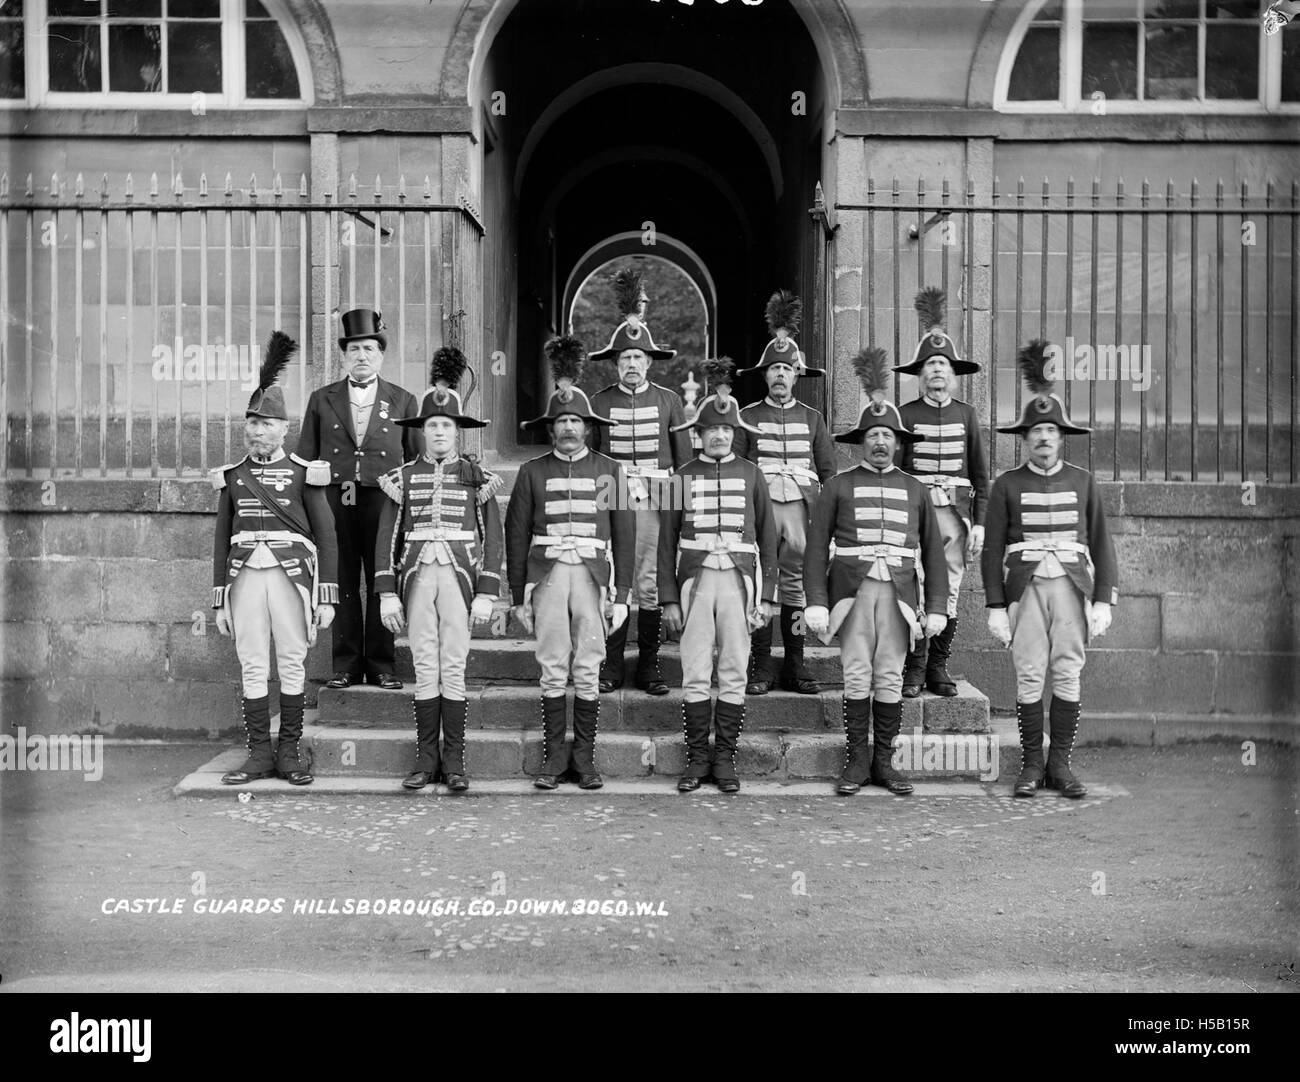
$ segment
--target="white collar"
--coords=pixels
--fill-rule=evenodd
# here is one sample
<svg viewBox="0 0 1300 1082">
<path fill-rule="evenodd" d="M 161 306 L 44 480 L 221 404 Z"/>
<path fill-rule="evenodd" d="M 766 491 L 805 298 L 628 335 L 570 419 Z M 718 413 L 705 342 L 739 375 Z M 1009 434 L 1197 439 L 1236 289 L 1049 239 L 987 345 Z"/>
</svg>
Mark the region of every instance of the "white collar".
<svg viewBox="0 0 1300 1082">
<path fill-rule="evenodd" d="M 454 450 L 440 460 L 432 457 L 426 452 L 422 454 L 422 460 L 428 464 L 444 468 L 458 460 L 460 455 Z"/>
<path fill-rule="evenodd" d="M 950 404 L 953 400 L 950 393 L 945 392 L 943 400 L 939 400 L 933 397 L 927 392 L 923 396 L 924 400 L 929 404 L 938 407 L 942 407 Z"/>
<path fill-rule="evenodd" d="M 870 472 L 881 474 L 886 474 L 897 468 L 892 462 L 889 466 L 882 470 L 877 469 L 864 459 L 861 464 L 864 467 Z"/>
<path fill-rule="evenodd" d="M 700 461 L 708 465 L 719 465 L 732 462 L 735 458 L 734 450 L 724 458 L 720 459 L 715 459 L 702 453 L 698 456 Z"/>
<path fill-rule="evenodd" d="M 647 392 L 650 386 L 650 382 L 647 377 L 638 388 L 634 389 L 629 388 L 620 381 L 617 384 L 618 389 L 624 393 L 630 395 L 638 395 Z"/>
<path fill-rule="evenodd" d="M 566 462 L 577 462 L 588 454 L 589 449 L 584 443 L 583 447 L 572 455 L 566 455 L 553 447 L 552 454 L 561 461 Z"/>
<path fill-rule="evenodd" d="M 770 395 L 766 395 L 764 399 L 765 403 L 779 409 L 788 409 L 796 405 L 797 401 L 793 396 L 786 403 L 779 403 L 772 399 Z"/>
<path fill-rule="evenodd" d="M 1045 470 L 1036 466 L 1032 461 L 1026 459 L 1026 464 L 1031 471 L 1041 476 L 1051 476 L 1057 474 L 1062 469 L 1064 462 L 1063 458 L 1058 458 L 1055 464 L 1051 467 Z"/>
<path fill-rule="evenodd" d="M 261 466 L 270 465 L 282 460 L 286 457 L 283 447 L 281 445 L 273 455 L 264 460 L 257 457 L 250 452 L 249 457 L 253 464 Z"/>
</svg>

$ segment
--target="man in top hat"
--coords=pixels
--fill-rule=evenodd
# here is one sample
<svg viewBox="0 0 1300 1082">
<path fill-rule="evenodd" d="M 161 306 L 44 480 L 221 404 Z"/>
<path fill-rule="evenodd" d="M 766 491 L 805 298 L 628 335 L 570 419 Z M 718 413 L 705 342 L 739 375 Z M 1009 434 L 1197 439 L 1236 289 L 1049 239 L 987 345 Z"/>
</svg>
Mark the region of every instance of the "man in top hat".
<svg viewBox="0 0 1300 1082">
<path fill-rule="evenodd" d="M 914 304 L 926 329 L 909 364 L 895 366 L 893 371 L 918 377 L 922 396 L 899 407 L 900 419 L 920 439 L 901 445 L 899 466 L 927 485 L 943 540 L 948 572 L 947 624 L 942 632 L 930 640 L 919 640 L 908 654 L 904 675 L 904 697 L 918 697 L 923 686 L 936 695 L 954 697 L 958 690 L 946 667 L 958 625 L 957 612 L 958 596 L 967 561 L 978 556 L 984 543 L 984 519 L 988 498 L 989 473 L 976 410 L 969 404 L 952 398 L 957 376 L 979 372 L 979 364 L 961 358 L 943 326 L 945 319 L 945 294 L 933 286 L 917 293 Z"/>
<path fill-rule="evenodd" d="M 457 454 L 461 428 L 481 428 L 490 423 L 465 414 L 456 388 L 469 365 L 459 349 L 442 346 L 431 359 L 431 385 L 416 416 L 400 418 L 395 423 L 421 431 L 424 445 L 422 456 L 380 477 L 380 487 L 392 500 L 381 513 L 377 541 L 375 586 L 385 627 L 396 635 L 407 625 L 417 684 L 413 705 L 417 737 L 414 770 L 401 784 L 407 789 L 420 789 L 435 780 L 440 765 L 448 788 L 455 793 L 469 789 L 464 757 L 467 710 L 465 675 L 473 622 L 488 622 L 501 587 L 503 532 L 495 494 L 503 486 L 500 478 Z M 444 739 L 439 753 L 439 729 Z"/>
<path fill-rule="evenodd" d="M 277 330 L 272 334 L 260 372 L 259 384 L 247 405 L 245 435 L 249 454 L 237 463 L 211 470 L 211 480 L 219 493 L 214 548 L 213 606 L 219 633 L 233 637 L 242 672 L 242 713 L 249 755 L 241 767 L 222 776 L 225 784 L 241 784 L 277 775 L 298 786 L 313 782 L 308 763 L 300 753 L 305 703 L 305 658 L 318 629 L 330 626 L 338 598 L 334 525 L 323 489 L 329 480 L 326 462 L 305 460 L 282 449 L 289 428 L 283 392 L 276 380 L 298 347 L 288 336 Z M 270 650 L 274 648 L 280 685 L 278 742 L 272 750 L 268 688 Z"/>
<path fill-rule="evenodd" d="M 666 627 L 680 634 L 683 680 L 683 721 L 687 751 L 687 765 L 678 785 L 679 792 L 695 791 L 710 772 L 722 793 L 735 793 L 740 787 L 735 762 L 739 737 L 743 724 L 750 631 L 771 620 L 776 588 L 776 528 L 763 475 L 752 463 L 737 457 L 732 449 L 735 432 L 746 427 L 736 399 L 729 394 L 731 359 L 720 358 L 711 366 L 716 393 L 705 399 L 693 420 L 682 427 L 695 427 L 701 434 L 701 454 L 679 470 L 681 501 L 663 511 L 658 546 L 658 579 Z M 710 693 L 716 651 L 718 698 L 711 712 Z M 710 713 L 715 737 L 711 764 L 709 750 Z"/>
<path fill-rule="evenodd" d="M 863 445 L 864 461 L 827 482 L 814 510 L 805 559 L 806 625 L 826 641 L 838 630 L 844 681 L 844 719 L 847 741 L 846 762 L 836 791 L 841 795 L 853 795 L 868 779 L 898 795 L 911 793 L 914 786 L 893 767 L 893 743 L 901 728 L 903 663 L 912 640 L 938 634 L 946 624 L 947 572 L 941 535 L 927 488 L 893 464 L 899 441 L 917 441 L 887 398 L 887 361 L 883 349 L 867 348 L 854 358 L 853 366 L 870 399 L 856 427 L 834 437 L 837 442 Z M 921 610 L 916 561 L 919 549 L 926 605 Z M 874 726 L 874 749 L 868 764 L 867 747 Z M 831 542 L 835 545 L 834 560 L 828 559 Z"/>
<path fill-rule="evenodd" d="M 798 332 L 802 308 L 800 299 L 790 291 L 776 291 L 766 304 L 766 321 L 773 336 L 765 348 L 757 366 L 742 372 L 761 374 L 768 391 L 763 399 L 744 408 L 740 414 L 748 427 L 760 430 L 755 435 L 738 428 L 735 443 L 736 454 L 758 464 L 768 489 L 778 533 L 777 567 L 779 572 L 780 624 L 784 655 L 778 683 L 783 689 L 813 695 L 820 689 L 805 666 L 803 563 L 809 517 L 822 484 L 837 472 L 834 451 L 822 413 L 794 398 L 794 387 L 800 376 L 821 377 L 824 370 L 808 367 L 793 336 Z M 765 695 L 777 679 L 771 660 L 773 629 L 770 623 L 753 631 L 747 694 Z"/>
<path fill-rule="evenodd" d="M 326 460 L 330 468 L 328 499 L 335 519 L 339 557 L 340 609 L 333 633 L 333 677 L 326 683 L 329 688 L 343 688 L 367 680 L 389 690 L 403 687 L 395 675 L 394 634 L 384 626 L 374 597 L 375 553 L 380 514 L 389 500 L 379 486 L 379 477 L 420 454 L 418 428 L 397 426 L 396 418 L 416 415 L 419 404 L 412 394 L 380 377 L 387 341 L 380 312 L 354 309 L 341 315 L 343 334 L 338 340 L 346 377 L 313 392 L 307 404 L 297 450 L 303 458 Z M 366 600 L 364 619 L 361 586 L 363 568 Z"/>
<path fill-rule="evenodd" d="M 1028 458 L 1018 467 L 1000 474 L 992 486 L 986 523 L 986 543 L 981 566 L 991 635 L 1011 651 L 1017 677 L 1017 716 L 1022 748 L 1022 768 L 1013 790 L 1016 797 L 1033 797 L 1044 784 L 1073 799 L 1084 796 L 1087 788 L 1073 774 L 1069 763 L 1080 719 L 1081 678 L 1088 638 L 1102 636 L 1111 624 L 1111 606 L 1118 601 L 1118 566 L 1098 487 L 1090 472 L 1063 461 L 1062 435 L 1090 433 L 1088 428 L 1071 424 L 1046 372 L 1048 343 L 1036 339 L 1020 351 L 1018 361 L 1032 397 L 1025 402 L 1019 423 L 997 430 L 1021 435 Z M 1045 768 L 1043 758 L 1043 680 L 1050 673 L 1053 694 L 1049 710 L 1050 747 Z"/>
<path fill-rule="evenodd" d="M 517 620 L 536 637 L 536 656 L 542 671 L 543 761 L 535 786 L 553 791 L 571 764 L 566 739 L 566 686 L 571 676 L 574 688 L 572 763 L 583 789 L 597 789 L 603 784 L 593 760 L 599 715 L 599 671 L 607 634 L 626 623 L 632 582 L 635 523 L 633 512 L 620 508 L 618 494 L 625 491 L 626 479 L 618 462 L 589 448 L 585 440 L 592 427 L 613 425 L 610 419 L 596 414 L 583 391 L 576 386 L 584 356 L 583 343 L 569 335 L 551 339 L 544 347 L 557 385 L 544 414 L 521 425 L 525 430 L 547 430 L 553 450 L 525 464 L 518 473 L 506 515 L 507 577 Z"/>
<path fill-rule="evenodd" d="M 656 581 L 659 489 L 670 473 L 692 459 L 690 437 L 680 428 L 685 422 L 683 403 L 676 392 L 647 380 L 650 361 L 672 359 L 677 351 L 657 348 L 644 321 L 647 299 L 639 270 L 624 269 L 615 276 L 614 291 L 623 318 L 604 349 L 591 353 L 589 359 L 614 361 L 619 381 L 595 393 L 591 399 L 593 411 L 612 420 L 608 435 L 600 425 L 592 431 L 592 447 L 618 461 L 626 473 L 631 507 L 635 511 L 636 539 L 633 599 L 638 609 L 636 687 L 655 696 L 669 693 L 659 668 L 661 620 Z M 606 694 L 623 686 L 628 624 L 610 633 L 599 689 Z"/>
</svg>

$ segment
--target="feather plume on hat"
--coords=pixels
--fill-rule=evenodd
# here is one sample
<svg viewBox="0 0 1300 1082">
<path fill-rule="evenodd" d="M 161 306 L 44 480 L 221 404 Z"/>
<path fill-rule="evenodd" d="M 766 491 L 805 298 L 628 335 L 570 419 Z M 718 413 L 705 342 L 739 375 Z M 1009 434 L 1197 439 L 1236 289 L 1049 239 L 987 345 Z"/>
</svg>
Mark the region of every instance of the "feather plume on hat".
<svg viewBox="0 0 1300 1082">
<path fill-rule="evenodd" d="M 791 335 L 797 334 L 801 325 L 802 303 L 797 295 L 787 290 L 778 290 L 772 294 L 766 305 L 765 316 L 770 332 L 780 338 L 779 332 L 784 331 Z"/>
<path fill-rule="evenodd" d="M 544 349 L 557 389 L 561 401 L 567 402 L 571 400 L 573 392 L 573 385 L 580 377 L 586 353 L 584 344 L 576 337 L 569 335 L 560 335 L 552 338 L 546 342 Z"/>
<path fill-rule="evenodd" d="M 886 351 L 882 348 L 873 346 L 863 349 L 851 360 L 852 367 L 864 390 L 871 399 L 873 404 L 884 403 L 888 391 L 889 369 Z"/>
<path fill-rule="evenodd" d="M 617 305 L 624 318 L 632 317 L 643 320 L 648 299 L 643 286 L 643 274 L 635 268 L 625 268 L 614 275 L 613 288 Z"/>
<path fill-rule="evenodd" d="M 1029 390 L 1036 395 L 1046 395 L 1052 392 L 1055 384 L 1053 380 L 1046 375 L 1046 351 L 1049 345 L 1046 339 L 1034 339 L 1018 351 L 1017 360 L 1018 366 Z"/>
<path fill-rule="evenodd" d="M 936 287 L 926 287 L 918 292 L 914 299 L 914 306 L 919 315 L 924 328 L 924 332 L 928 333 L 936 329 L 942 330 L 946 321 L 946 295 L 943 290 Z"/>
<path fill-rule="evenodd" d="M 714 358 L 707 358 L 702 361 L 700 367 L 708 388 L 716 396 L 719 403 L 725 407 L 734 378 L 736 367 L 735 363 L 730 357 L 723 356 Z"/>
<path fill-rule="evenodd" d="M 435 400 L 441 405 L 446 404 L 448 393 L 456 390 L 462 377 L 468 366 L 468 361 L 462 352 L 454 346 L 442 346 L 434 354 L 430 363 L 430 383 L 435 389 Z"/>
<path fill-rule="evenodd" d="M 259 372 L 258 389 L 264 391 L 276 383 L 298 348 L 297 344 L 288 334 L 276 329 L 271 333 Z"/>
</svg>

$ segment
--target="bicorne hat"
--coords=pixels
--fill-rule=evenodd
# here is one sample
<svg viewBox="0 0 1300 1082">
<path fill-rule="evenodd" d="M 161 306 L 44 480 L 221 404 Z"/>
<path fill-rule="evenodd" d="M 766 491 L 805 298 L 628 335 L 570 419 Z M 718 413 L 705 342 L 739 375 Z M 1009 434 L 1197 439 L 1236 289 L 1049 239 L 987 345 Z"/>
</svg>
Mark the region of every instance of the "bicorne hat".
<svg viewBox="0 0 1300 1082">
<path fill-rule="evenodd" d="M 837 442 L 855 444 L 861 443 L 870 429 L 883 426 L 892 430 L 901 442 L 912 443 L 920 441 L 921 437 L 906 427 L 895 405 L 887 400 L 888 374 L 888 362 L 886 352 L 878 347 L 868 347 L 853 358 L 852 365 L 864 390 L 871 400 L 861 413 L 857 426 L 833 437 Z"/>
<path fill-rule="evenodd" d="M 276 330 L 271 334 L 259 372 L 259 381 L 249 400 L 245 417 L 259 417 L 267 419 L 289 420 L 282 387 L 277 380 L 297 350 L 297 343 L 282 331 Z"/>
<path fill-rule="evenodd" d="M 457 389 L 462 376 L 468 369 L 468 361 L 460 350 L 454 347 L 443 346 L 435 352 L 430 365 L 430 388 L 424 395 L 417 416 L 397 419 L 396 424 L 406 427 L 422 427 L 425 421 L 432 417 L 441 416 L 451 418 L 459 427 L 476 428 L 486 427 L 490 421 L 477 419 L 464 413 L 461 398 Z"/>
<path fill-rule="evenodd" d="M 778 290 L 772 294 L 765 307 L 765 319 L 772 337 L 764 349 L 758 364 L 741 372 L 746 373 L 758 372 L 778 363 L 791 365 L 799 375 L 817 377 L 824 376 L 824 370 L 809 367 L 794 337 L 801 325 L 802 303 L 798 295 L 786 290 Z"/>
<path fill-rule="evenodd" d="M 596 414 L 586 394 L 576 383 L 581 373 L 585 352 L 583 343 L 574 336 L 557 336 L 549 340 L 544 347 L 556 386 L 548 401 L 546 410 L 541 416 L 521 422 L 521 429 L 532 431 L 542 428 L 562 415 L 576 415 L 589 424 L 614 425 L 613 420 Z"/>
<path fill-rule="evenodd" d="M 1034 339 L 1019 351 L 1017 361 L 1032 397 L 1024 402 L 1020 420 L 1014 425 L 997 428 L 998 432 L 1025 435 L 1036 425 L 1048 423 L 1056 425 L 1063 434 L 1089 434 L 1091 429 L 1073 424 L 1066 415 L 1064 404 L 1053 391 L 1055 381 L 1046 374 L 1046 353 L 1050 343 L 1042 339 Z"/>
<path fill-rule="evenodd" d="M 895 366 L 894 371 L 919 377 L 926 362 L 932 357 L 943 356 L 949 361 L 955 375 L 967 375 L 980 371 L 980 365 L 973 361 L 962 359 L 958 354 L 954 343 L 944 328 L 946 308 L 946 294 L 936 287 L 927 287 L 919 292 L 913 301 L 925 330 L 915 349 L 911 363 Z"/>
<path fill-rule="evenodd" d="M 589 354 L 588 360 L 617 360 L 622 351 L 630 349 L 641 349 L 652 360 L 667 360 L 677 355 L 675 350 L 658 348 L 653 341 L 650 330 L 644 319 L 648 298 L 643 287 L 641 272 L 628 267 L 615 275 L 613 286 L 617 303 L 623 318 L 604 349 Z"/>
</svg>

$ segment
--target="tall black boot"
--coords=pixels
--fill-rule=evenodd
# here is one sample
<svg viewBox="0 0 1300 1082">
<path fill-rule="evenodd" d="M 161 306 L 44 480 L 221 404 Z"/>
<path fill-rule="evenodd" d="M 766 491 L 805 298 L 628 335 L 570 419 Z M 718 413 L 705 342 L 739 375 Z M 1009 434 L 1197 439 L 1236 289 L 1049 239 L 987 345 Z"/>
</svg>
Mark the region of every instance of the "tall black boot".
<svg viewBox="0 0 1300 1082">
<path fill-rule="evenodd" d="M 603 694 L 622 688 L 625 678 L 625 652 L 631 613 L 616 630 L 609 634 L 606 643 L 606 655 L 600 667 L 599 680 L 599 691 Z"/>
<path fill-rule="evenodd" d="M 784 651 L 783 662 L 780 677 L 780 685 L 783 689 L 803 694 L 817 694 L 820 690 L 818 685 L 812 678 L 806 667 L 804 655 L 806 636 L 803 623 L 803 608 L 783 605 L 781 609 L 780 622 Z"/>
<path fill-rule="evenodd" d="M 774 680 L 771 659 L 773 632 L 771 621 L 768 624 L 755 630 L 751 636 L 751 649 L 748 667 L 748 681 L 746 695 L 765 695 L 770 691 Z"/>
<path fill-rule="evenodd" d="M 639 608 L 638 613 L 638 658 L 636 672 L 636 687 L 654 696 L 668 695 L 669 689 L 662 677 L 659 658 L 662 613 L 661 609 Z"/>
<path fill-rule="evenodd" d="M 439 756 L 438 739 L 444 700 L 440 696 L 429 699 L 413 699 L 413 713 L 417 735 L 415 765 L 412 773 L 403 780 L 402 787 L 408 789 L 420 789 L 434 781 L 439 769 Z"/>
<path fill-rule="evenodd" d="M 909 649 L 904 666 L 902 695 L 906 698 L 914 698 L 919 697 L 925 685 L 926 669 L 927 640 L 922 635 L 913 647 Z"/>
<path fill-rule="evenodd" d="M 687 754 L 686 765 L 677 787 L 680 792 L 690 792 L 699 788 L 701 780 L 710 773 L 709 734 L 712 715 L 712 703 L 707 699 L 694 702 L 683 701 L 683 727 Z"/>
<path fill-rule="evenodd" d="M 573 724 L 574 736 L 572 757 L 574 769 L 579 773 L 579 789 L 599 789 L 604 783 L 594 765 L 594 752 L 598 726 L 600 699 L 583 699 L 575 695 Z"/>
<path fill-rule="evenodd" d="M 873 699 L 874 736 L 875 742 L 870 773 L 873 784 L 888 788 L 890 792 L 899 795 L 907 795 L 913 791 L 913 784 L 892 766 L 893 742 L 900 732 L 902 715 L 902 703 L 882 703 L 877 699 Z"/>
<path fill-rule="evenodd" d="M 295 785 L 308 785 L 314 780 L 308 765 L 301 752 L 305 705 L 305 694 L 301 692 L 290 696 L 282 692 L 279 697 L 280 717 L 278 739 L 275 752 L 276 772 L 282 778 Z"/>
<path fill-rule="evenodd" d="M 460 793 L 469 789 L 464 759 L 468 702 L 443 696 L 442 701 L 442 767 L 446 783 L 451 791 Z"/>
<path fill-rule="evenodd" d="M 718 699 L 714 707 L 714 724 L 715 734 L 712 772 L 720 792 L 733 793 L 739 790 L 740 786 L 735 764 L 739 737 L 744 724 L 745 709 L 743 704 L 735 704 Z"/>
<path fill-rule="evenodd" d="M 942 631 L 930 639 L 928 659 L 926 665 L 926 688 L 934 694 L 946 697 L 954 697 L 957 693 L 955 682 L 949 675 L 946 667 L 950 656 L 951 646 L 956 633 L 958 621 L 956 617 L 950 617 Z"/>
<path fill-rule="evenodd" d="M 1015 797 L 1032 798 L 1043 784 L 1044 776 L 1043 741 L 1043 705 L 1041 699 L 1031 703 L 1016 702 L 1017 723 L 1022 749 L 1021 769 L 1016 781 L 1013 792 Z"/>
<path fill-rule="evenodd" d="M 566 740 L 567 715 L 566 696 L 542 696 L 543 738 L 543 760 L 540 772 L 533 782 L 537 788 L 553 790 L 558 787 L 559 777 L 570 768 L 570 752 Z"/>
<path fill-rule="evenodd" d="M 843 701 L 843 715 L 846 734 L 846 751 L 845 762 L 837 788 L 838 795 L 854 795 L 870 778 L 869 741 L 872 729 L 871 699 L 844 699 Z"/>
<path fill-rule="evenodd" d="M 239 769 L 225 773 L 222 779 L 224 784 L 241 784 L 275 776 L 275 759 L 270 736 L 269 696 L 264 695 L 256 698 L 243 697 L 242 702 L 242 715 L 248 753 L 245 763 Z"/>
<path fill-rule="evenodd" d="M 1070 759 L 1078 728 L 1081 708 L 1081 703 L 1061 699 L 1053 695 L 1049 708 L 1050 728 L 1050 746 L 1047 759 L 1045 781 L 1046 787 L 1059 790 L 1065 797 L 1077 799 L 1086 795 L 1086 786 L 1073 775 L 1070 764 Z"/>
</svg>

